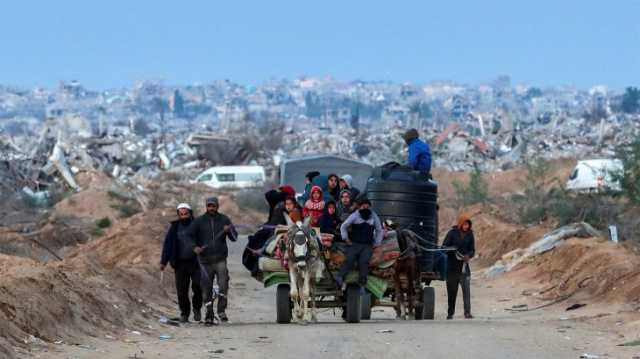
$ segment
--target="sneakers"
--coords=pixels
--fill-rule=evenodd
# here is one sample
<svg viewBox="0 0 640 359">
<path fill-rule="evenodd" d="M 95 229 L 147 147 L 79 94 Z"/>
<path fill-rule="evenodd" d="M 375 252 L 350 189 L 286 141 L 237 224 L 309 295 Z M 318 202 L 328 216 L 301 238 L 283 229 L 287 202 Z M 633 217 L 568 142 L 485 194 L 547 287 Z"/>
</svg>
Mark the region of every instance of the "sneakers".
<svg viewBox="0 0 640 359">
<path fill-rule="evenodd" d="M 217 325 L 213 311 L 209 311 L 209 309 L 206 313 L 205 318 L 205 324 L 206 326 L 210 326 Z"/>
<path fill-rule="evenodd" d="M 453 315 L 448 315 L 446 319 L 448 320 L 452 320 L 453 319 Z"/>
<path fill-rule="evenodd" d="M 182 323 L 188 323 L 188 316 L 186 315 L 181 315 L 179 320 L 181 324 Z"/>
<path fill-rule="evenodd" d="M 469 313 L 465 313 L 464 317 L 467 319 L 473 319 L 474 317 Z"/>
<path fill-rule="evenodd" d="M 195 310 L 193 314 L 193 320 L 196 322 L 200 322 L 202 318 L 201 319 L 201 314 L 200 310 Z"/>
<path fill-rule="evenodd" d="M 222 313 L 218 313 L 218 316 L 221 322 L 228 322 L 228 320 L 229 320 L 227 316 L 223 311 Z"/>
</svg>

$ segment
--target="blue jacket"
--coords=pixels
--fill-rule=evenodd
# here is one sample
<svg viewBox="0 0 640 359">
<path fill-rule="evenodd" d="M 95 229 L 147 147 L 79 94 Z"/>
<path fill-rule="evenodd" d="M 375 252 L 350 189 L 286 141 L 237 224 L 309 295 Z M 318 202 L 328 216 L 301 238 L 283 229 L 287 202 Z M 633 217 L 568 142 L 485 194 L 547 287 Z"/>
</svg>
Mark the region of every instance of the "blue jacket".
<svg viewBox="0 0 640 359">
<path fill-rule="evenodd" d="M 314 177 L 311 183 L 305 185 L 305 189 L 303 194 L 301 198 L 301 205 L 303 206 L 310 197 L 311 193 L 310 193 L 313 186 L 318 186 L 322 189 L 323 193 L 323 200 L 326 202 L 333 199 L 328 190 L 328 177 L 323 175 L 319 175 Z"/>
<path fill-rule="evenodd" d="M 167 263 L 170 263 L 175 270 L 177 260 L 179 255 L 178 232 L 178 228 L 179 220 L 171 221 L 171 226 L 167 233 L 164 241 L 161 260 L 161 264 L 166 266 Z M 194 264 L 197 260 L 195 254 L 193 258 Z M 191 220 L 189 223 L 193 222 Z"/>
<path fill-rule="evenodd" d="M 432 161 L 430 149 L 428 144 L 418 138 L 411 141 L 408 146 L 408 150 L 409 154 L 408 163 L 410 167 L 417 171 L 422 172 L 429 173 L 431 169 L 431 165 Z"/>
</svg>

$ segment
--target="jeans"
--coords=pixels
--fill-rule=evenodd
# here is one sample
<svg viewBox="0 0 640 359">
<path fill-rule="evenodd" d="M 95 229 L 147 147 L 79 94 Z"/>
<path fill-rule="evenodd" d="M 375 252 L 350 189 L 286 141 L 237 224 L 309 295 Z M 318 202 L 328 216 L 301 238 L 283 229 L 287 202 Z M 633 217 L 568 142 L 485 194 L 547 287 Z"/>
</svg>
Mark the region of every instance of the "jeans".
<svg viewBox="0 0 640 359">
<path fill-rule="evenodd" d="M 357 262 L 359 275 L 359 284 L 364 286 L 367 282 L 367 278 L 369 270 L 369 264 L 373 251 L 372 245 L 368 244 L 353 243 L 345 247 L 346 253 L 346 259 L 338 274 L 338 278 L 343 280 L 347 273 L 352 270 Z"/>
<path fill-rule="evenodd" d="M 448 308 L 448 315 L 453 316 L 455 312 L 455 308 L 457 295 L 459 285 L 462 289 L 464 308 L 464 314 L 471 314 L 470 291 L 470 273 L 453 273 L 449 272 L 446 282 L 447 284 Z"/>
<path fill-rule="evenodd" d="M 204 292 L 204 300 L 207 307 L 207 313 L 213 310 L 213 280 L 216 279 L 219 288 L 217 308 L 217 313 L 224 313 L 227 306 L 227 298 L 229 278 L 226 259 L 208 263 L 201 263 L 204 271 L 202 275 L 202 289 Z"/>
</svg>

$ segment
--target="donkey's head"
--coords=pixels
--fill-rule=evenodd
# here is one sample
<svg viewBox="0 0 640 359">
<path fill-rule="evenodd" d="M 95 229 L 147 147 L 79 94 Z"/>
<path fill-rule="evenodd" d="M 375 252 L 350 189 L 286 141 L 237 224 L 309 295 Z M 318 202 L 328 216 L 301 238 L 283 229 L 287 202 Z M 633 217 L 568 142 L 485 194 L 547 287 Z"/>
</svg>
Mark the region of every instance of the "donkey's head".
<svg viewBox="0 0 640 359">
<path fill-rule="evenodd" d="M 300 222 L 294 223 L 288 215 L 285 215 L 289 227 L 288 232 L 288 238 L 287 247 L 290 260 L 298 268 L 303 268 L 307 266 L 307 260 L 311 257 L 312 253 L 313 239 L 312 230 L 310 226 L 310 217 L 305 218 L 304 222 Z"/>
</svg>

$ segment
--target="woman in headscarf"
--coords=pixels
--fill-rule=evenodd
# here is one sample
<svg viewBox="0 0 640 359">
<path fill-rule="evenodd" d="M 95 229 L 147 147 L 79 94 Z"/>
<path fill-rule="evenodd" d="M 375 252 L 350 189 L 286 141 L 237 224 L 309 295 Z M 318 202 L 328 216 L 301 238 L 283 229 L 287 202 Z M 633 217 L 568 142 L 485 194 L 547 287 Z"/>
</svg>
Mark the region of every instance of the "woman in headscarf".
<svg viewBox="0 0 640 359">
<path fill-rule="evenodd" d="M 354 206 L 352 198 L 351 191 L 347 189 L 344 189 L 340 191 L 339 201 L 337 204 L 337 213 L 341 221 L 342 222 L 348 218 L 354 210 Z"/>
<path fill-rule="evenodd" d="M 352 201 L 355 201 L 361 193 L 359 189 L 355 188 L 353 185 L 353 178 L 352 176 L 348 174 L 343 174 L 339 181 L 339 185 L 341 190 L 347 189 L 351 191 L 351 195 Z"/>
<path fill-rule="evenodd" d="M 339 177 L 335 174 L 330 174 L 328 177 L 328 185 L 327 192 L 333 201 L 337 203 L 340 199 L 339 198 L 340 192 L 339 181 Z"/>
<path fill-rule="evenodd" d="M 462 288 L 465 318 L 470 319 L 474 317 L 471 314 L 470 291 L 470 276 L 471 278 L 469 263 L 470 259 L 474 257 L 475 253 L 475 241 L 472 229 L 472 222 L 468 216 L 461 214 L 458 219 L 457 225 L 452 227 L 445 237 L 443 244 L 444 247 L 452 247 L 457 250 L 448 252 L 446 281 L 447 285 L 448 307 L 448 314 L 447 319 L 452 319 L 455 312 L 456 299 L 459 285 Z"/>
</svg>

